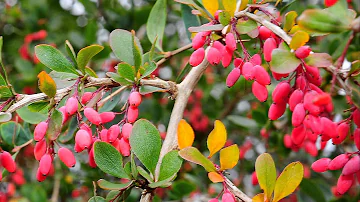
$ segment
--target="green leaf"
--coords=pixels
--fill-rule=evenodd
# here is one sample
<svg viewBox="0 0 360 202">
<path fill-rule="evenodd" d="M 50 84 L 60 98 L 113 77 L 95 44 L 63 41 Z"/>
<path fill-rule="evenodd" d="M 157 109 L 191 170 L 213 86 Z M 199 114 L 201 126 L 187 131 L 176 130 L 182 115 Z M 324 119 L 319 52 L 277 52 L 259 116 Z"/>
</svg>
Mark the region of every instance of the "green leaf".
<svg viewBox="0 0 360 202">
<path fill-rule="evenodd" d="M 149 184 L 149 187 L 152 188 L 163 187 L 163 188 L 171 186 L 171 181 L 175 179 L 176 175 L 175 173 L 174 175 L 169 177 L 169 178 L 159 181 L 155 182 Z"/>
<path fill-rule="evenodd" d="M 29 107 L 23 107 L 21 108 L 16 110 L 17 114 L 21 117 L 20 118 L 27 122 L 31 124 L 37 124 L 41 122 L 46 120 L 48 118 L 47 115 L 39 112 L 32 112 L 27 108 Z"/>
<path fill-rule="evenodd" d="M 151 183 L 155 181 L 154 180 L 147 171 L 143 168 L 139 166 L 136 167 L 139 174 L 143 177 L 149 182 Z"/>
<path fill-rule="evenodd" d="M 188 62 L 187 65 L 183 68 L 179 74 L 176 79 L 176 83 L 179 83 L 183 78 L 192 68 L 189 64 Z"/>
<path fill-rule="evenodd" d="M 106 200 L 102 197 L 98 196 L 94 196 L 92 197 L 87 201 L 90 202 L 106 202 Z"/>
<path fill-rule="evenodd" d="M 293 162 L 286 166 L 276 181 L 275 185 L 273 202 L 277 202 L 283 198 L 284 198 L 294 192 L 301 182 L 304 174 L 304 170 L 303 165 L 299 162 Z"/>
<path fill-rule="evenodd" d="M 106 201 L 109 202 L 115 198 L 119 193 L 120 195 L 120 191 L 116 190 L 111 190 L 106 196 Z"/>
<path fill-rule="evenodd" d="M 70 57 L 72 61 L 76 68 L 77 68 L 76 55 L 76 54 L 73 47 L 69 41 L 67 39 L 65 42 L 65 48 L 67 53 Z"/>
<path fill-rule="evenodd" d="M 38 82 L 39 88 L 41 91 L 42 92 L 46 94 L 49 98 L 53 98 L 56 94 L 56 84 L 54 80 L 44 71 L 40 72 L 37 77 L 39 78 Z"/>
<path fill-rule="evenodd" d="M 317 67 L 330 67 L 328 66 L 332 65 L 332 58 L 329 54 L 325 53 L 314 53 L 312 54 L 311 54 L 306 58 L 305 59 L 306 64 L 310 66 Z"/>
<path fill-rule="evenodd" d="M 291 11 L 287 13 L 286 12 L 285 17 L 284 28 L 283 28 L 285 32 L 289 32 L 291 29 L 295 24 L 295 20 L 298 15 L 296 11 Z"/>
<path fill-rule="evenodd" d="M 55 140 L 60 135 L 62 127 L 63 116 L 61 112 L 60 112 L 56 109 L 54 109 L 52 113 L 48 124 L 48 128 L 46 133 L 48 138 L 51 140 Z"/>
<path fill-rule="evenodd" d="M 159 92 L 164 92 L 164 89 L 152 86 L 146 86 L 142 85 L 142 87 L 141 85 L 139 91 L 141 95 L 145 95 L 150 93 Z"/>
<path fill-rule="evenodd" d="M 6 81 L 2 75 L 0 73 L 0 98 L 8 98 L 13 96 L 13 95 L 9 87 L 6 82 Z"/>
<path fill-rule="evenodd" d="M 181 14 L 183 21 L 185 25 L 186 32 L 189 39 L 191 39 L 191 32 L 189 32 L 188 28 L 191 27 L 196 27 L 201 25 L 200 20 L 198 16 L 194 15 L 191 13 L 192 9 L 188 5 L 182 4 L 181 5 Z"/>
<path fill-rule="evenodd" d="M 111 72 L 107 72 L 106 75 L 112 79 L 113 81 L 118 83 L 122 86 L 127 86 L 132 84 L 133 83 L 129 81 L 119 75 L 119 74 Z"/>
<path fill-rule="evenodd" d="M 146 29 L 148 38 L 151 42 L 155 41 L 155 38 L 158 37 L 158 39 L 156 42 L 156 47 L 161 51 L 163 51 L 162 46 L 163 37 L 166 24 L 167 13 L 166 9 L 167 5 L 166 6 L 167 2 L 166 0 L 157 0 L 155 4 L 152 8 L 149 15 L 146 26 Z"/>
<path fill-rule="evenodd" d="M 12 116 L 12 114 L 7 112 L 0 112 L 0 123 L 3 122 L 7 122 L 11 120 Z"/>
<path fill-rule="evenodd" d="M 239 20 L 238 21 L 236 26 L 236 30 L 241 34 L 247 34 L 255 30 L 256 29 L 258 29 L 257 23 L 253 20 L 250 19 L 246 20 L 241 19 Z"/>
<path fill-rule="evenodd" d="M 178 153 L 179 152 L 175 150 L 167 153 L 162 160 L 161 166 L 160 169 L 160 173 L 158 181 L 161 181 L 166 179 L 172 176 L 177 173 L 180 169 L 182 164 L 183 159 L 179 157 Z"/>
<path fill-rule="evenodd" d="M 130 81 L 134 81 L 136 76 L 135 73 L 135 72 L 134 68 L 130 65 L 124 62 L 122 62 L 117 65 L 117 71 L 120 76 Z"/>
<path fill-rule="evenodd" d="M 141 77 L 140 78 L 140 79 L 144 78 L 148 76 L 156 70 L 157 66 L 155 62 L 150 62 L 150 63 L 144 66 L 145 70 Z"/>
<path fill-rule="evenodd" d="M 95 142 L 94 149 L 94 158 L 97 165 L 102 171 L 113 176 L 120 178 L 124 178 L 128 179 L 129 178 L 122 166 L 123 166 L 123 160 L 121 155 L 117 149 L 110 144 L 109 144 L 105 142 Z"/>
<path fill-rule="evenodd" d="M 59 136 L 58 139 L 61 143 L 65 143 L 69 141 L 74 138 L 75 132 L 78 128 L 78 122 L 76 117 L 73 117 L 69 122 L 69 124 L 68 129 Z"/>
<path fill-rule="evenodd" d="M 216 171 L 214 164 L 207 158 L 202 154 L 200 152 L 197 148 L 192 147 L 188 147 L 179 151 L 179 155 L 184 159 L 193 163 L 203 166 L 205 169 L 205 170 L 209 172 Z"/>
<path fill-rule="evenodd" d="M 135 35 L 135 33 L 132 29 L 131 34 L 132 32 L 133 49 L 132 48 L 133 52 L 134 60 L 135 74 L 137 75 L 138 72 L 142 64 L 142 52 L 141 52 L 139 47 L 136 42 L 136 38 L 137 39 Z"/>
<path fill-rule="evenodd" d="M 0 36 L 0 63 L 2 63 L 2 52 L 3 40 L 3 36 Z"/>
<path fill-rule="evenodd" d="M 304 193 L 309 196 L 317 202 L 325 202 L 326 200 L 323 192 L 316 183 L 315 183 L 308 179 L 304 178 L 300 184 L 300 191 Z"/>
<path fill-rule="evenodd" d="M 360 86 L 359 88 L 360 83 L 359 82 L 355 83 L 355 79 L 356 80 L 354 77 L 350 77 L 352 78 L 347 79 L 349 86 L 351 90 L 351 98 L 355 106 L 360 109 Z M 360 77 L 360 75 L 356 76 L 359 77 Z"/>
<path fill-rule="evenodd" d="M 19 124 L 13 121 L 9 121 L 9 122 L 1 124 L 0 127 L 0 131 L 2 140 L 7 144 L 10 145 L 19 145 L 23 144 L 28 141 L 32 138 L 30 134 L 25 131 L 23 127 Z"/>
<path fill-rule="evenodd" d="M 161 140 L 159 132 L 155 126 L 149 121 L 144 119 L 139 119 L 141 120 L 136 121 L 134 125 L 129 139 L 132 150 L 137 157 L 144 166 L 153 174 L 155 170 L 157 162 L 159 158 L 161 147 Z"/>
<path fill-rule="evenodd" d="M 123 190 L 127 188 L 133 184 L 134 182 L 135 181 L 130 181 L 126 183 L 121 184 L 113 183 L 103 179 L 101 179 L 97 181 L 97 185 L 98 184 L 100 188 L 107 190 Z"/>
<path fill-rule="evenodd" d="M 79 75 L 75 68 L 65 57 L 60 51 L 52 46 L 44 44 L 39 45 L 35 46 L 35 53 L 37 57 L 40 61 L 42 63 L 49 68 L 55 71 L 59 72 L 63 72 L 72 73 L 78 75 Z"/>
<path fill-rule="evenodd" d="M 110 33 L 110 44 L 111 48 L 115 54 L 116 57 L 125 62 L 131 65 L 135 65 L 135 61 L 133 53 L 134 46 L 133 43 L 132 36 L 131 32 L 124 30 L 120 29 L 116 29 Z M 143 53 L 139 40 L 136 36 L 134 39 L 140 52 L 140 55 L 144 54 Z"/>
<path fill-rule="evenodd" d="M 127 162 L 124 166 L 124 169 L 125 173 L 132 179 L 136 179 L 132 177 L 131 172 L 131 162 Z"/>
<path fill-rule="evenodd" d="M 231 115 L 227 116 L 228 119 L 235 124 L 246 128 L 256 128 L 258 126 L 256 122 L 256 121 L 252 120 L 254 119 L 249 119 L 249 118 L 237 115 Z"/>
<path fill-rule="evenodd" d="M 97 54 L 104 49 L 104 47 L 100 45 L 91 45 L 81 49 L 78 53 L 76 61 L 77 61 L 78 68 L 79 68 L 81 72 L 85 73 L 85 67 L 87 64 L 91 59 L 93 57 Z"/>
<path fill-rule="evenodd" d="M 47 101 L 38 101 L 40 102 L 36 102 L 29 105 L 28 108 L 31 112 L 39 112 L 45 110 L 47 110 L 49 105 L 49 102 Z"/>
<path fill-rule="evenodd" d="M 231 15 L 230 13 L 226 11 L 222 11 L 219 15 L 219 20 L 222 25 L 225 26 L 229 24 L 231 19 Z"/>
<path fill-rule="evenodd" d="M 274 49 L 272 53 L 272 59 L 270 63 L 271 71 L 281 74 L 285 74 L 295 71 L 298 66 L 301 62 L 294 54 L 289 51 L 281 49 L 277 48 L 279 49 Z"/>
<path fill-rule="evenodd" d="M 131 175 L 132 175 L 134 179 L 136 179 L 138 175 L 138 172 L 136 164 L 135 159 L 133 152 L 131 154 L 131 161 L 130 159 L 131 167 Z"/>
<path fill-rule="evenodd" d="M 262 153 L 256 160 L 255 165 L 256 174 L 259 182 L 260 187 L 264 190 L 264 194 L 267 200 L 270 200 L 275 186 L 276 178 L 276 170 L 274 162 L 270 154 L 266 153 Z"/>
</svg>

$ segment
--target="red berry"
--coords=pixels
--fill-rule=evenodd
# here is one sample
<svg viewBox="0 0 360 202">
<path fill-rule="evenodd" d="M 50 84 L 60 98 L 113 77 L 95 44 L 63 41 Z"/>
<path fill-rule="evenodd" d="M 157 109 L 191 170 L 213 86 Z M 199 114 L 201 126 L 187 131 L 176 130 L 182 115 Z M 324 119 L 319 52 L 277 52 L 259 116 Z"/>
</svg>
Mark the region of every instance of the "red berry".
<svg viewBox="0 0 360 202">
<path fill-rule="evenodd" d="M 280 82 L 275 88 L 272 94 L 273 102 L 278 103 L 286 103 L 288 100 L 288 98 L 290 91 L 291 88 L 289 82 L 285 81 L 281 82 Z"/>
<path fill-rule="evenodd" d="M 194 66 L 198 66 L 203 61 L 205 56 L 205 52 L 204 48 L 200 48 L 196 50 L 191 54 L 189 61 L 189 64 L 194 67 Z"/>
<path fill-rule="evenodd" d="M 246 80 L 250 80 L 254 79 L 253 71 L 254 67 L 253 69 L 253 64 L 249 62 L 248 62 L 244 63 L 244 64 L 242 68 L 242 74 L 245 78 Z"/>
<path fill-rule="evenodd" d="M 268 28 L 264 26 L 260 26 L 259 29 L 259 37 L 261 40 L 265 40 L 269 38 L 271 35 L 272 31 L 268 29 Z"/>
<path fill-rule="evenodd" d="M 352 113 L 353 119 L 352 117 L 353 122 L 357 125 L 358 128 L 360 128 L 360 110 L 358 109 L 357 109 Z"/>
<path fill-rule="evenodd" d="M 306 73 L 307 75 L 311 75 L 311 77 L 315 78 L 313 79 L 318 79 L 320 77 L 320 73 L 319 68 L 310 66 L 308 65 L 303 65 L 305 66 Z"/>
<path fill-rule="evenodd" d="M 326 7 L 329 7 L 337 3 L 338 0 L 325 0 L 324 2 Z"/>
<path fill-rule="evenodd" d="M 304 99 L 304 105 L 305 109 L 309 111 L 310 113 L 311 114 L 317 116 L 320 114 L 320 107 L 316 105 L 313 104 L 314 97 L 315 98 L 318 94 L 318 93 L 312 90 L 310 91 L 309 91 L 305 94 Z"/>
<path fill-rule="evenodd" d="M 272 72 L 273 77 L 277 80 L 279 80 L 283 78 L 285 78 L 290 74 L 281 74 L 274 72 Z"/>
<path fill-rule="evenodd" d="M 345 165 L 349 160 L 349 155 L 345 154 L 341 154 L 336 157 L 329 163 L 328 168 L 330 170 L 338 170 L 344 167 Z"/>
<path fill-rule="evenodd" d="M 213 198 L 208 201 L 209 202 L 218 202 L 220 201 L 216 198 Z"/>
<path fill-rule="evenodd" d="M 240 69 L 241 71 L 243 64 L 244 66 L 244 62 L 242 58 L 235 58 L 234 61 L 234 65 L 235 67 Z"/>
<path fill-rule="evenodd" d="M 2 165 L 8 172 L 12 172 L 11 173 L 16 171 L 16 164 L 10 153 L 6 151 L 2 151 L 4 152 L 0 153 L 0 165 Z"/>
<path fill-rule="evenodd" d="M 351 187 L 353 183 L 354 178 L 353 175 L 340 175 L 340 176 L 337 183 L 337 192 L 342 195 L 346 193 Z"/>
<path fill-rule="evenodd" d="M 217 10 L 214 14 L 214 18 L 215 20 L 219 20 L 219 14 L 223 11 L 221 10 Z"/>
<path fill-rule="evenodd" d="M 306 133 L 306 127 L 305 129 L 304 125 L 300 125 L 297 127 L 293 128 L 291 135 L 292 140 L 294 144 L 299 146 L 300 145 L 304 142 Z"/>
<path fill-rule="evenodd" d="M 46 146 L 46 141 L 47 140 L 43 139 L 42 140 L 36 143 L 34 149 L 34 155 L 36 160 L 40 161 L 41 157 L 46 153 L 47 145 Z"/>
<path fill-rule="evenodd" d="M 81 98 L 81 103 L 85 105 L 86 104 L 88 103 L 93 96 L 93 93 L 91 92 L 85 92 Z"/>
<path fill-rule="evenodd" d="M 336 130 L 338 135 L 336 138 L 333 138 L 333 143 L 335 144 L 339 144 L 343 142 L 346 138 L 350 130 L 350 126 L 349 124 L 344 122 L 345 123 L 342 123 L 338 125 Z"/>
<path fill-rule="evenodd" d="M 235 198 L 234 197 L 231 193 L 227 192 L 223 194 L 222 197 L 222 202 L 235 202 Z"/>
<path fill-rule="evenodd" d="M 269 134 L 270 135 L 268 131 L 264 128 L 263 127 L 260 131 L 261 136 L 264 138 L 269 138 Z"/>
<path fill-rule="evenodd" d="M 233 34 L 231 33 L 227 33 L 225 38 L 226 48 L 228 48 L 232 53 L 235 49 L 236 50 L 237 47 L 235 38 Z"/>
<path fill-rule="evenodd" d="M 76 163 L 76 160 L 74 155 L 72 151 L 67 148 L 63 147 L 61 147 L 58 151 L 58 155 L 61 161 L 68 167 L 74 167 Z"/>
<path fill-rule="evenodd" d="M 328 166 L 331 161 L 331 159 L 329 158 L 322 158 L 318 160 L 313 163 L 312 162 L 311 168 L 316 172 L 324 172 L 328 170 Z"/>
<path fill-rule="evenodd" d="M 89 160 L 89 166 L 93 168 L 96 168 L 97 167 L 94 157 L 94 149 L 93 146 L 89 152 L 88 158 Z"/>
<path fill-rule="evenodd" d="M 58 109 L 62 114 L 63 118 L 62 123 L 63 125 L 69 118 L 69 116 L 67 112 L 66 113 L 66 108 L 67 107 L 63 106 Z"/>
<path fill-rule="evenodd" d="M 48 127 L 48 123 L 46 122 L 41 122 L 35 127 L 34 134 L 34 139 L 35 141 L 39 141 L 43 139 L 44 139 L 44 137 L 46 133 Z"/>
<path fill-rule="evenodd" d="M 45 154 L 40 160 L 39 167 L 40 173 L 43 175 L 48 175 L 52 164 L 52 158 L 50 154 Z"/>
<path fill-rule="evenodd" d="M 210 64 L 214 65 L 218 65 L 220 63 L 221 57 L 222 56 L 220 51 L 217 49 L 213 47 L 210 47 L 210 48 L 207 55 L 207 60 L 208 60 Z"/>
<path fill-rule="evenodd" d="M 276 120 L 281 117 L 284 113 L 286 109 L 286 103 L 273 103 L 270 107 L 268 113 L 268 118 L 271 120 Z"/>
<path fill-rule="evenodd" d="M 337 131 L 337 124 L 332 121 L 329 119 L 325 117 L 321 117 L 320 120 L 321 120 L 322 134 L 327 136 L 331 138 L 336 138 L 338 136 Z"/>
<path fill-rule="evenodd" d="M 252 179 L 251 177 L 252 181 L 252 185 L 258 185 L 258 180 L 255 170 L 252 174 Z"/>
<path fill-rule="evenodd" d="M 85 123 L 81 123 L 80 128 L 81 129 L 87 131 L 90 135 L 91 137 L 92 135 L 92 130 L 89 125 L 88 125 Z"/>
<path fill-rule="evenodd" d="M 139 108 L 129 107 L 128 109 L 127 116 L 127 120 L 130 124 L 131 123 L 135 122 L 138 117 L 139 112 L 138 109 Z"/>
<path fill-rule="evenodd" d="M 277 48 L 277 44 L 275 40 L 272 38 L 268 38 L 264 43 L 263 49 L 264 55 L 264 57 L 265 61 L 270 62 L 272 58 L 271 55 L 273 50 Z"/>
<path fill-rule="evenodd" d="M 214 41 L 213 46 L 211 46 L 215 48 L 221 53 L 223 53 L 224 49 L 226 48 L 222 43 L 218 41 Z"/>
<path fill-rule="evenodd" d="M 221 59 L 223 67 L 225 67 L 225 68 L 229 66 L 232 60 L 232 58 L 233 52 L 227 48 L 224 48 L 222 52 L 222 61 Z"/>
<path fill-rule="evenodd" d="M 121 138 L 120 141 L 120 153 L 124 156 L 129 156 L 130 154 L 130 145 L 126 140 L 125 142 L 124 138 Z"/>
<path fill-rule="evenodd" d="M 354 137 L 354 141 L 356 146 L 359 151 L 360 149 L 360 128 L 356 128 L 353 135 Z"/>
<path fill-rule="evenodd" d="M 205 45 L 206 35 L 202 32 L 200 32 L 196 34 L 192 40 L 192 46 L 194 50 L 196 50 L 202 47 L 203 47 L 204 43 Z"/>
<path fill-rule="evenodd" d="M 315 144 L 313 142 L 307 141 L 306 141 L 304 145 L 304 148 L 307 153 L 314 157 L 316 157 L 318 155 L 318 151 Z"/>
<path fill-rule="evenodd" d="M 78 130 L 75 136 L 75 140 L 76 144 L 80 147 L 81 151 L 85 149 L 85 148 L 89 148 L 90 147 L 92 142 L 92 138 L 90 134 L 85 130 L 80 129 L 79 132 Z"/>
<path fill-rule="evenodd" d="M 35 40 L 42 40 L 46 38 L 47 34 L 46 30 L 41 30 L 32 34 L 32 39 Z"/>
<path fill-rule="evenodd" d="M 111 143 L 115 141 L 118 137 L 120 133 L 120 127 L 118 125 L 115 125 L 111 126 L 107 132 L 108 141 Z"/>
<path fill-rule="evenodd" d="M 356 155 L 349 160 L 345 165 L 343 168 L 342 173 L 344 175 L 350 175 L 354 174 L 359 171 L 360 171 L 360 156 L 356 154 Z"/>
<path fill-rule="evenodd" d="M 268 72 L 261 66 L 259 65 L 255 65 L 253 69 L 253 73 L 256 81 L 261 84 L 264 85 L 269 85 L 271 82 L 270 76 Z"/>
<path fill-rule="evenodd" d="M 78 101 L 75 97 L 71 97 L 66 101 L 65 108 L 68 115 L 72 115 L 76 113 L 78 109 Z"/>
<path fill-rule="evenodd" d="M 227 88 L 228 86 L 229 88 L 233 86 L 237 81 L 239 78 L 241 74 L 241 72 L 239 68 L 234 68 L 228 75 L 226 81 Z"/>
<path fill-rule="evenodd" d="M 261 84 L 256 81 L 254 81 L 254 83 L 252 85 L 252 92 L 257 99 L 261 102 L 265 102 L 267 100 L 268 96 L 268 92 L 266 86 L 265 86 Z"/>
<path fill-rule="evenodd" d="M 133 125 L 132 127 L 132 124 L 128 123 L 125 123 L 122 127 L 122 137 L 127 141 L 129 139 L 132 129 Z"/>
<path fill-rule="evenodd" d="M 316 134 L 317 134 L 317 135 L 322 133 L 321 120 L 320 118 L 312 115 L 308 115 L 309 117 L 310 123 L 310 127 L 312 131 Z"/>
<path fill-rule="evenodd" d="M 114 120 L 115 116 L 115 113 L 113 112 L 104 112 L 100 114 L 99 114 L 101 121 L 102 125 L 103 124 L 113 121 L 111 120 Z"/>
<path fill-rule="evenodd" d="M 86 107 L 84 110 L 84 114 L 87 119 L 92 123 L 96 125 L 100 125 L 101 123 L 101 119 L 99 113 L 92 108 Z"/>
<path fill-rule="evenodd" d="M 295 56 L 300 59 L 304 59 L 304 58 L 308 57 L 311 51 L 311 48 L 308 46 L 302 46 L 295 51 Z"/>
<path fill-rule="evenodd" d="M 250 59 L 250 64 L 251 62 L 254 66 L 257 65 L 261 65 L 262 64 L 262 60 L 260 55 L 258 54 L 253 55 Z"/>
<path fill-rule="evenodd" d="M 306 85 L 307 87 L 307 82 L 304 76 L 298 76 L 296 79 L 296 88 L 301 89 L 299 90 L 305 91 Z"/>
<path fill-rule="evenodd" d="M 108 142 L 109 142 L 108 137 L 108 130 L 107 129 L 103 129 L 100 131 L 100 135 L 99 133 L 101 141 Z"/>
<path fill-rule="evenodd" d="M 324 105 L 326 105 L 330 103 L 331 101 L 331 96 L 327 93 L 322 93 L 318 95 L 314 98 L 313 102 L 314 104 L 319 106 Z"/>
<path fill-rule="evenodd" d="M 133 92 L 131 92 L 129 96 L 129 102 L 130 106 L 134 107 L 138 107 L 140 104 L 142 100 L 141 94 L 139 92 L 135 91 Z"/>
<path fill-rule="evenodd" d="M 41 182 L 45 180 L 47 176 L 42 174 L 40 171 L 40 168 L 37 169 L 36 178 L 38 182 Z"/>
<path fill-rule="evenodd" d="M 302 103 L 298 103 L 294 109 L 292 116 L 292 125 L 296 127 L 303 123 L 306 113 L 304 107 Z"/>
<path fill-rule="evenodd" d="M 292 143 L 291 136 L 287 134 L 284 136 L 283 143 L 284 141 L 284 146 L 287 148 L 291 148 L 293 144 Z"/>
</svg>

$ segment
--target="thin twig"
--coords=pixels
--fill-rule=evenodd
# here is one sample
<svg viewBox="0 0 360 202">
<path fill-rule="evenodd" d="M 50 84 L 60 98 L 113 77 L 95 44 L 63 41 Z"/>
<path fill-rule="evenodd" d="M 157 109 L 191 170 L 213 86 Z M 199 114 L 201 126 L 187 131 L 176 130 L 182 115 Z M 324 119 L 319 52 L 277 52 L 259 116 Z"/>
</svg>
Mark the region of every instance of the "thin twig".
<svg viewBox="0 0 360 202">
<path fill-rule="evenodd" d="M 101 107 L 102 106 L 107 102 L 112 99 L 112 98 L 120 93 L 128 87 L 126 86 L 122 86 L 122 87 L 118 89 L 114 92 L 110 94 L 110 95 L 103 99 L 104 100 L 99 101 L 98 107 Z"/>
<path fill-rule="evenodd" d="M 171 57 L 175 55 L 191 48 L 192 48 L 192 44 L 191 43 L 186 45 L 182 47 L 180 47 L 180 48 L 170 52 L 166 52 L 165 55 L 165 57 L 160 60 L 155 64 L 158 66 L 159 66 L 165 62 Z"/>
</svg>

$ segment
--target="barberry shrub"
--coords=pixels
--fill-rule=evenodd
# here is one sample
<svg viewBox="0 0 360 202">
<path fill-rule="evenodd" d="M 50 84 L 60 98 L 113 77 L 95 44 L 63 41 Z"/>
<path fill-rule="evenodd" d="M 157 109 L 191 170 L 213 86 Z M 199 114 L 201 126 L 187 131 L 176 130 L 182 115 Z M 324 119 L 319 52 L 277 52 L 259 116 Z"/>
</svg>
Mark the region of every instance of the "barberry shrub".
<svg viewBox="0 0 360 202">
<path fill-rule="evenodd" d="M 0 56 L 1 71 L 0 78 L 0 202 L 24 197 L 32 201 L 46 201 L 49 197 L 53 201 L 75 199 L 93 201 L 128 201 L 191 200 L 233 202 L 237 201 L 272 202 L 305 200 L 324 201 L 333 196 L 325 196 L 323 190 L 331 191 L 336 199 L 351 201 L 359 198 L 360 172 L 360 114 L 359 9 L 359 2 L 343 0 L 326 1 L 297 13 L 293 5 L 303 6 L 304 2 L 238 1 L 223 0 L 175 1 L 157 0 L 151 9 L 145 26 L 139 26 L 141 12 L 131 13 L 134 28 L 112 30 L 102 41 L 101 34 L 110 27 L 119 27 L 118 19 L 124 19 L 123 10 L 105 2 L 77 2 L 77 8 L 72 10 L 73 15 L 84 3 L 87 14 L 76 19 L 77 26 L 86 26 L 85 34 L 70 32 L 64 46 L 59 46 L 64 37 L 54 29 L 60 20 L 51 19 L 47 28 L 26 33 L 15 43 L 0 36 L 0 48 L 5 50 Z M 172 33 L 180 12 L 187 31 L 177 36 L 192 43 L 171 51 L 179 40 Z M 6 2 L 5 15 L 18 12 L 16 3 Z M 19 60 L 13 62 L 9 46 L 17 45 Z M 9 18 L 4 29 L 5 36 L 14 30 L 9 24 L 15 20 Z M 38 19 L 37 26 L 43 26 L 47 19 Z M 25 82 L 20 82 L 15 72 L 23 76 Z M 277 168 L 286 167 L 278 176 Z"/>
</svg>

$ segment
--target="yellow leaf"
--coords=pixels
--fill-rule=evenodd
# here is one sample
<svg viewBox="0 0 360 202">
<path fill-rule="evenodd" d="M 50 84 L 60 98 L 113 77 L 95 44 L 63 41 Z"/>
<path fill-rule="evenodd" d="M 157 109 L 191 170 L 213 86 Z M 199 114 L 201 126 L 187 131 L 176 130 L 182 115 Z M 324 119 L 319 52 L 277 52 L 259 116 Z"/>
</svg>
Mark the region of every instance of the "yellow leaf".
<svg viewBox="0 0 360 202">
<path fill-rule="evenodd" d="M 225 143 L 226 143 L 227 135 L 226 129 L 224 125 L 221 121 L 217 120 L 216 120 L 214 124 L 214 128 L 210 133 L 207 140 L 207 146 L 210 152 L 209 157 L 211 157 L 223 147 L 224 147 Z"/>
<path fill-rule="evenodd" d="M 238 10 L 238 11 L 242 11 L 243 10 L 247 7 L 248 3 L 248 0 L 239 0 L 241 1 L 240 6 Z"/>
<path fill-rule="evenodd" d="M 289 32 L 289 34 L 293 35 L 295 33 L 300 30 L 302 29 L 297 25 L 294 25 Z"/>
<path fill-rule="evenodd" d="M 264 193 L 260 193 L 260 194 L 255 195 L 252 199 L 253 202 L 264 202 Z"/>
<path fill-rule="evenodd" d="M 208 174 L 208 178 L 214 183 L 223 182 L 224 180 L 224 179 L 219 173 L 215 172 L 209 172 Z"/>
<path fill-rule="evenodd" d="M 274 195 L 273 202 L 277 202 L 283 198 L 291 194 L 299 185 L 303 178 L 304 173 L 304 169 L 302 164 L 299 162 L 294 162 L 292 163 L 291 163 L 287 166 L 285 168 L 278 178 L 275 184 Z"/>
<path fill-rule="evenodd" d="M 257 177 L 259 182 L 260 188 L 264 190 L 264 196 L 266 200 L 270 201 L 275 186 L 276 180 L 276 169 L 275 164 L 270 154 L 266 153 L 262 153 L 256 160 L 255 165 L 256 175 Z"/>
<path fill-rule="evenodd" d="M 284 29 L 283 27 L 284 31 L 289 32 L 291 29 L 295 24 L 295 20 L 298 15 L 296 11 L 291 11 L 287 13 L 286 12 L 285 18 Z"/>
<path fill-rule="evenodd" d="M 230 16 L 234 16 L 234 15 L 236 8 L 236 0 L 223 0 L 222 2 L 226 12 L 227 11 L 232 15 Z"/>
<path fill-rule="evenodd" d="M 39 89 L 49 97 L 51 98 L 55 96 L 56 92 L 56 84 L 52 78 L 44 71 L 43 71 L 39 73 L 37 77 L 38 77 L 39 81 L 38 80 Z"/>
<path fill-rule="evenodd" d="M 218 1 L 219 0 L 204 0 L 202 1 L 203 5 L 208 12 L 209 12 L 213 17 L 216 11 L 217 11 L 219 6 Z"/>
<path fill-rule="evenodd" d="M 186 148 L 187 147 L 192 146 L 192 145 L 194 141 L 194 132 L 192 128 L 186 121 L 187 120 L 181 119 L 183 120 L 180 120 L 177 131 L 178 143 L 180 149 Z"/>
<path fill-rule="evenodd" d="M 295 50 L 304 45 L 309 41 L 309 37 L 310 38 L 308 33 L 304 31 L 297 31 L 294 35 L 290 43 L 290 48 L 294 50 Z"/>
<path fill-rule="evenodd" d="M 237 163 L 239 159 L 239 149 L 237 145 L 235 144 L 221 150 L 220 153 L 220 168 L 221 170 L 232 169 Z"/>
</svg>

